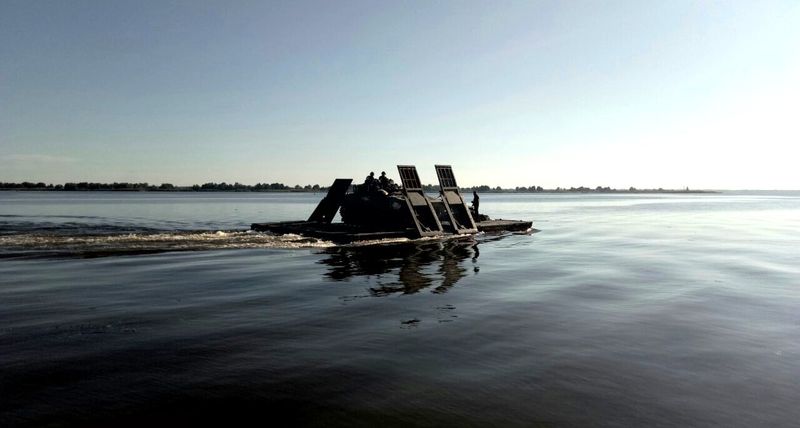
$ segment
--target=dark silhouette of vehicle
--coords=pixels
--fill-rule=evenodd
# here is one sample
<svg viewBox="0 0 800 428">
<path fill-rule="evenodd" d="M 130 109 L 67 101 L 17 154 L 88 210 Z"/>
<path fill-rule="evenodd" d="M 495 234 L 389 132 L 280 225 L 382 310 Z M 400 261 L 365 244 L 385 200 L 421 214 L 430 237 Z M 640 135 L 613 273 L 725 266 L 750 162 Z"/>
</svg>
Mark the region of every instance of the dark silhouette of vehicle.
<svg viewBox="0 0 800 428">
<path fill-rule="evenodd" d="M 402 186 L 397 185 L 382 174 L 382 180 L 375 179 L 372 172 L 362 185 L 352 185 L 352 179 L 336 179 L 307 221 L 298 221 L 263 223 L 252 223 L 251 228 L 257 231 L 266 231 L 279 234 L 291 233 L 339 242 L 347 242 L 401 237 L 412 238 L 460 235 L 473 235 L 479 232 L 526 231 L 532 229 L 532 222 L 521 220 L 493 220 L 466 205 L 455 179 L 451 165 L 435 165 L 440 187 L 438 198 L 425 194 L 415 166 L 407 165 L 397 165 Z M 341 216 L 341 222 L 332 222 L 338 212 Z"/>
</svg>

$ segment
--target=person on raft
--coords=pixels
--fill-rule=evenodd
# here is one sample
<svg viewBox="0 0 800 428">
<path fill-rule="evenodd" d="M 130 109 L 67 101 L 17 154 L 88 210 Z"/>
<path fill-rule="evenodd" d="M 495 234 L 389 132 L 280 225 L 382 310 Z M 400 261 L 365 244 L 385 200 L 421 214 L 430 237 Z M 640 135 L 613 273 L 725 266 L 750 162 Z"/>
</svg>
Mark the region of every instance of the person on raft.
<svg viewBox="0 0 800 428">
<path fill-rule="evenodd" d="M 377 189 L 378 185 L 377 181 L 374 176 L 374 172 L 370 172 L 368 176 L 366 178 L 364 182 L 364 187 L 367 191 L 369 193 L 373 192 Z"/>
<path fill-rule="evenodd" d="M 390 189 L 390 181 L 391 181 L 386 175 L 385 171 L 382 171 L 380 176 L 378 179 L 379 183 L 379 187 L 384 190 L 389 191 Z"/>
</svg>

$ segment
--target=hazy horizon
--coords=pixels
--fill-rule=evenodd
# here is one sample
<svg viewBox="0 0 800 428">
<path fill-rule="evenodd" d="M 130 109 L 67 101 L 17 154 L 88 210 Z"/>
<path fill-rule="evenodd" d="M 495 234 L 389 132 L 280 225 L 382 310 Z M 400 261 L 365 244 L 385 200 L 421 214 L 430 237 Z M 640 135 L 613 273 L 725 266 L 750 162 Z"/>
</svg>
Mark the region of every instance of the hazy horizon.
<svg viewBox="0 0 800 428">
<path fill-rule="evenodd" d="M 351 177 L 358 182 L 370 171 L 384 170 L 396 179 L 396 164 L 416 164 L 423 182 L 436 183 L 433 164 L 452 164 L 460 185 L 568 187 L 791 190 L 800 188 L 800 176 L 794 171 L 800 133 L 795 114 L 800 93 L 800 3 L 792 1 L 747 2 L 456 2 L 422 3 L 326 2 L 41 2 L 7 1 L 0 3 L 0 182 L 168 182 L 180 186 L 210 182 L 309 184 L 329 185 L 335 177 Z"/>
<path fill-rule="evenodd" d="M 599 186 L 604 188 L 609 187 L 611 191 L 628 192 L 632 187 L 634 191 L 655 191 L 662 190 L 668 192 L 694 191 L 723 192 L 784 192 L 789 193 L 800 192 L 800 189 L 774 189 L 765 188 L 761 189 L 751 188 L 695 188 L 688 186 L 681 188 L 649 188 L 634 186 L 616 188 L 609 186 Z M 316 185 L 325 188 L 329 187 L 333 180 L 329 184 L 317 183 L 290 183 L 280 180 L 268 182 L 262 182 L 244 183 L 226 180 L 216 181 L 203 181 L 195 183 L 182 184 L 163 182 L 152 182 L 140 180 L 136 180 L 128 182 L 116 182 L 117 183 L 139 184 L 144 183 L 157 187 L 163 184 L 170 184 L 182 189 L 190 188 L 195 185 L 201 185 L 209 183 L 222 184 L 240 184 L 246 186 L 254 186 L 258 184 L 267 184 L 276 183 L 286 185 L 288 190 L 293 190 L 297 186 L 303 187 L 307 185 L 311 186 Z M 61 183 L 45 182 L 38 180 L 26 180 L 27 182 L 36 184 L 41 183 L 54 186 L 69 183 L 77 184 L 82 182 L 89 183 L 114 184 L 115 182 L 69 181 Z M 541 192 L 550 192 L 559 190 L 569 192 L 571 187 L 577 190 L 581 186 L 556 186 L 551 188 L 542 186 Z M 460 188 L 470 188 L 480 186 L 489 186 L 493 191 L 499 186 L 486 183 L 475 184 L 477 185 L 463 186 L 459 184 Z M 514 191 L 518 187 L 530 187 L 539 185 L 525 185 L 520 184 L 508 187 L 500 187 L 504 191 Z M 598 186 L 594 186 L 583 185 L 583 187 L 594 192 Z M 0 191 L 25 190 L 23 189 L 13 189 L 0 187 Z M 438 186 L 438 183 L 430 183 L 424 182 L 423 186 Z M 359 181 L 354 179 L 353 184 L 359 184 Z M 336 177 L 340 178 L 353 178 L 351 177 Z"/>
</svg>

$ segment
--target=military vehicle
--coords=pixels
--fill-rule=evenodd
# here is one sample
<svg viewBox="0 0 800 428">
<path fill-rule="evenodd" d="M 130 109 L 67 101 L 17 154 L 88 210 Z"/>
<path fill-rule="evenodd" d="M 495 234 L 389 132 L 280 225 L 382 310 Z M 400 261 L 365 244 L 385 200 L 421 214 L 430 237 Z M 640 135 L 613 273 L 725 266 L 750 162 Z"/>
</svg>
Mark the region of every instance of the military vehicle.
<svg viewBox="0 0 800 428">
<path fill-rule="evenodd" d="M 336 179 L 309 218 L 304 221 L 253 223 L 250 229 L 281 234 L 294 234 L 328 240 L 338 243 L 391 238 L 407 238 L 465 236 L 481 233 L 532 231 L 532 221 L 492 219 L 475 211 L 474 207 L 467 206 L 455 179 L 451 165 L 435 165 L 440 188 L 439 197 L 431 197 L 425 193 L 415 166 L 409 165 L 397 165 L 402 186 L 395 185 L 391 180 L 382 182 L 369 176 L 363 185 L 352 185 L 352 179 Z M 338 211 L 342 222 L 333 222 Z"/>
</svg>

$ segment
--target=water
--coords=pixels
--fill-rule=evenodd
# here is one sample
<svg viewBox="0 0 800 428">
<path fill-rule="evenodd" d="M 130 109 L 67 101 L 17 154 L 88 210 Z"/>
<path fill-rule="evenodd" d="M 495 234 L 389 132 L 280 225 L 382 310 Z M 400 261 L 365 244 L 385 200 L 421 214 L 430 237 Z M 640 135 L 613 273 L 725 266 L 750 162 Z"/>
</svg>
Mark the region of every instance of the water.
<svg viewBox="0 0 800 428">
<path fill-rule="evenodd" d="M 250 222 L 305 218 L 322 195 L 296 194 L 253 194 L 0 192 L 0 426 L 132 426 L 256 421 L 260 425 L 283 418 L 296 425 L 355 426 L 795 426 L 800 417 L 800 194 L 794 193 L 684 195 L 482 195 L 482 208 L 493 217 L 531 219 L 542 232 L 441 242 L 433 240 L 338 247 L 323 241 L 246 232 Z"/>
</svg>

